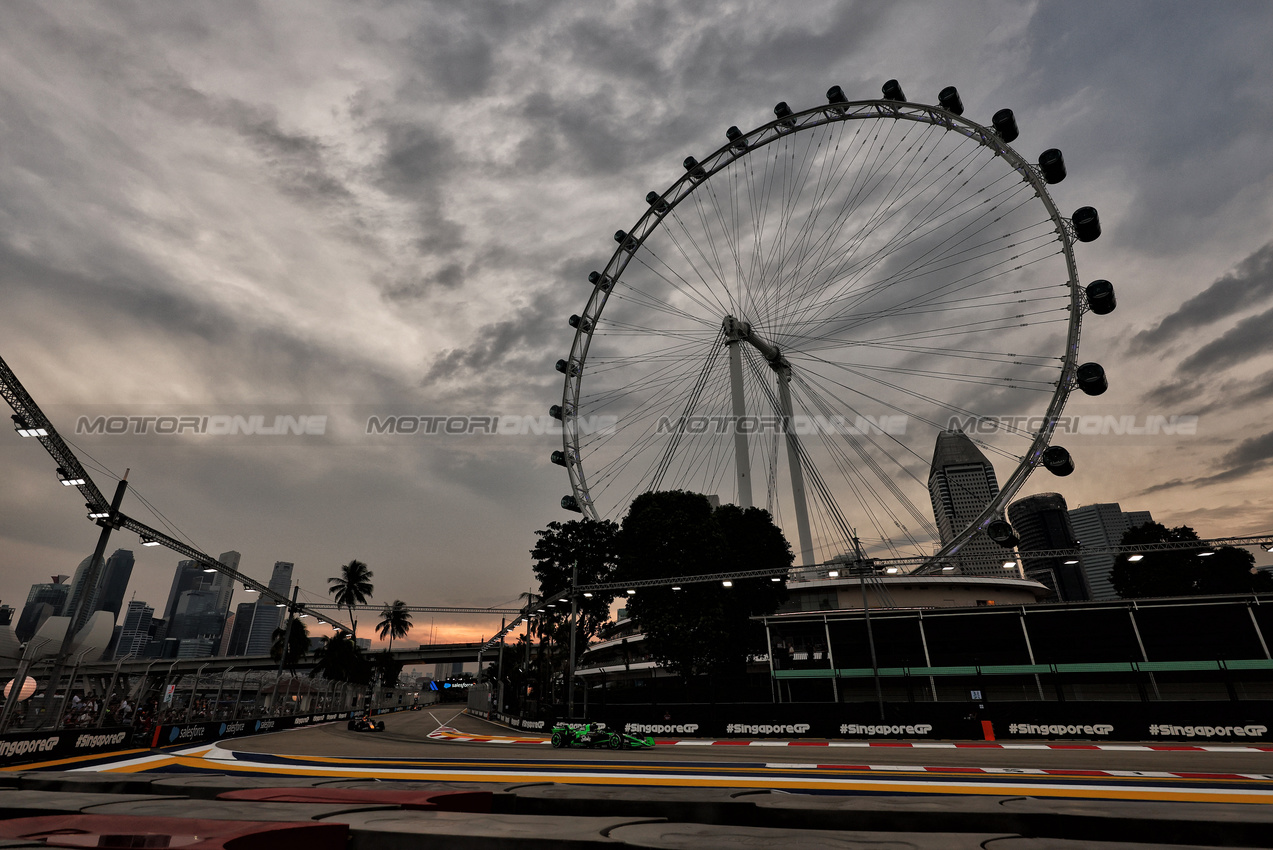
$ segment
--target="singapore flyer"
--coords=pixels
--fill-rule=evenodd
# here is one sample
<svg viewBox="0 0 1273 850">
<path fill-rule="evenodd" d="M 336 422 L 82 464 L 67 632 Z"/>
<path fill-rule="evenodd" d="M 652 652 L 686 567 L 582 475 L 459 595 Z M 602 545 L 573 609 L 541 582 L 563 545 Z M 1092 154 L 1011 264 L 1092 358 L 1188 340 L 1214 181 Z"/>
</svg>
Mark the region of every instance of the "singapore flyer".
<svg viewBox="0 0 1273 850">
<path fill-rule="evenodd" d="M 563 421 L 563 447 L 552 459 L 567 469 L 571 486 L 562 506 L 594 518 L 620 518 L 633 497 L 649 490 L 685 488 L 740 505 L 766 508 L 786 531 L 801 565 L 822 564 L 856 549 L 871 557 L 938 558 L 993 523 L 1036 466 L 1067 475 L 1075 466 L 1067 451 L 1050 443 L 1057 419 L 1073 389 L 1099 395 L 1107 384 L 1102 367 L 1078 359 L 1083 314 L 1113 310 L 1113 290 L 1107 281 L 1080 282 L 1074 248 L 1100 235 L 1099 217 L 1091 206 L 1063 215 L 1048 189 L 1066 178 L 1066 162 L 1056 148 L 1028 159 L 1009 146 L 1020 134 L 1013 112 L 1001 109 L 986 126 L 966 118 L 956 89 L 943 89 L 935 106 L 909 102 L 896 81 L 888 81 L 880 99 L 850 101 L 836 85 L 824 104 L 798 111 L 780 102 L 771 120 L 746 133 L 730 126 L 723 145 L 701 158 L 686 157 L 683 172 L 667 189 L 650 191 L 635 225 L 617 232 L 610 260 L 591 275 L 569 355 L 556 364 L 565 377 L 562 400 L 550 412 Z M 929 467 L 940 434 L 964 433 L 995 468 L 997 492 L 976 518 L 952 535 L 939 533 L 930 501 Z"/>
</svg>

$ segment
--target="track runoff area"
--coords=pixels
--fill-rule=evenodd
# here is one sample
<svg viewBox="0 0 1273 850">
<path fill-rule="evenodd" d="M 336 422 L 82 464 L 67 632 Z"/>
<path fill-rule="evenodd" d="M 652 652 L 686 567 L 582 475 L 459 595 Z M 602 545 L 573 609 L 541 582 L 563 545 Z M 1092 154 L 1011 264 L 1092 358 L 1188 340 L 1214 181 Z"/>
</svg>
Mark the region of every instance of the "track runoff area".
<svg viewBox="0 0 1273 850">
<path fill-rule="evenodd" d="M 977 795 L 1122 800 L 1273 804 L 1273 747 L 1099 744 L 789 741 L 771 739 L 718 741 L 658 739 L 654 750 L 552 749 L 545 735 L 528 735 L 468 714 L 459 706 L 432 706 L 388 716 L 384 732 L 351 731 L 344 721 L 277 733 L 191 746 L 142 750 L 23 766 L 13 769 L 120 773 L 165 772 L 498 784 L 549 783 L 588 785 L 764 789 L 824 794 Z"/>
</svg>

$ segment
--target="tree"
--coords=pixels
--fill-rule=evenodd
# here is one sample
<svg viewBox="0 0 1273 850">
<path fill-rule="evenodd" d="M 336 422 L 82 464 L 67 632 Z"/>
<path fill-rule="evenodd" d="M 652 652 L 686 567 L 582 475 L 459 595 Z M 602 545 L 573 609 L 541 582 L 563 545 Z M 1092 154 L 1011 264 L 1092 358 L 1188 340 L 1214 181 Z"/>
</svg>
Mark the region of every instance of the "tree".
<svg viewBox="0 0 1273 850">
<path fill-rule="evenodd" d="M 548 600 L 547 595 L 568 590 L 577 571 L 576 585 L 598 584 L 611 581 L 617 566 L 616 538 L 620 527 L 612 521 L 584 519 L 565 522 L 550 522 L 546 528 L 535 532 L 539 539 L 530 553 L 534 561 L 533 570 L 539 582 L 542 602 L 551 603 L 556 607 L 546 609 L 541 621 L 557 640 L 563 639 L 559 632 L 565 631 L 564 644 L 568 647 L 570 643 L 568 620 L 570 608 L 562 602 L 563 596 Z M 608 618 L 613 595 L 595 594 L 590 598 L 577 598 L 578 624 L 576 634 L 576 653 L 580 656 Z"/>
<path fill-rule="evenodd" d="M 395 659 L 387 649 L 374 654 L 371 660 L 372 669 L 378 675 L 381 686 L 390 688 L 395 687 L 399 680 L 405 663 Z"/>
<path fill-rule="evenodd" d="M 272 634 L 272 640 L 270 656 L 274 661 L 279 661 L 281 657 L 285 666 L 294 673 L 296 664 L 308 650 L 309 644 L 309 639 L 306 627 L 303 621 L 298 618 L 291 618 L 290 623 L 290 629 L 286 626 L 275 629 Z M 284 649 L 284 635 L 290 632 L 290 637 L 287 642 L 286 653 Z"/>
<path fill-rule="evenodd" d="M 795 559 L 790 547 L 766 510 L 725 505 L 713 510 L 705 495 L 680 491 L 645 493 L 634 500 L 618 535 L 619 568 L 615 580 L 630 581 L 766 569 L 787 570 Z M 741 672 L 750 653 L 763 650 L 763 629 L 749 618 L 773 613 L 786 597 L 785 582 L 765 578 L 732 581 L 730 588 L 717 581 L 684 584 L 679 591 L 669 586 L 642 588 L 628 598 L 628 614 L 641 626 L 651 656 L 687 680 L 699 673 Z"/>
<path fill-rule="evenodd" d="M 411 628 L 411 614 L 404 602 L 400 600 L 395 600 L 392 605 L 386 604 L 381 613 L 381 619 L 377 627 L 378 636 L 383 640 L 387 635 L 389 639 L 389 647 L 391 651 L 393 639 L 406 637 Z"/>
<path fill-rule="evenodd" d="M 1201 545 L 1172 550 L 1143 552 L 1140 560 L 1131 562 L 1130 557 L 1139 553 L 1132 551 L 1118 555 L 1111 572 L 1111 580 L 1115 590 L 1123 598 L 1133 598 L 1255 592 L 1273 590 L 1273 576 L 1254 568 L 1255 558 L 1248 550 L 1232 547 L 1220 547 L 1211 555 L 1201 554 L 1212 550 Z M 1183 526 L 1169 529 L 1158 523 L 1150 523 L 1128 530 L 1123 536 L 1121 545 L 1132 546 L 1164 542 L 1181 542 L 1198 541 L 1199 537 L 1191 527 Z"/>
<path fill-rule="evenodd" d="M 311 676 L 315 677 L 320 676 L 325 679 L 365 685 L 370 680 L 371 664 L 365 657 L 353 639 L 343 632 L 332 636 L 323 636 L 321 645 L 315 651 L 316 662 L 311 671 Z"/>
<path fill-rule="evenodd" d="M 354 618 L 354 606 L 366 603 L 373 591 L 371 580 L 373 574 L 366 563 L 354 559 L 347 564 L 340 566 L 340 575 L 328 578 L 328 593 L 332 595 L 335 603 L 349 610 L 352 627 L 356 637 L 357 622 Z"/>
</svg>

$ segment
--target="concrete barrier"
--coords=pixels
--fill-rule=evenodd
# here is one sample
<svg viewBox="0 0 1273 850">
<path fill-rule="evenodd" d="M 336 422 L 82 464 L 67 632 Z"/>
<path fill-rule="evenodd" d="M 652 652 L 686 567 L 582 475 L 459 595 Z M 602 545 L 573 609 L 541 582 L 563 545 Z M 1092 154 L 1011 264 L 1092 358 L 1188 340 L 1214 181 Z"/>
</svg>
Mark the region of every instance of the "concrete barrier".
<svg viewBox="0 0 1273 850">
<path fill-rule="evenodd" d="M 701 823 L 753 823 L 756 818 L 756 799 L 771 796 L 769 792 L 749 793 L 723 789 L 604 786 L 555 784 L 537 784 L 511 788 L 506 792 L 512 800 L 512 812 L 525 815 L 550 816 L 572 815 L 582 811 L 599 816 L 632 816 L 666 818 L 673 820 Z"/>
<path fill-rule="evenodd" d="M 217 797 L 222 800 L 311 804 L 315 803 L 347 805 L 352 804 L 367 804 L 395 806 L 405 810 L 426 810 L 477 813 L 491 813 L 492 795 L 484 791 L 459 791 L 437 792 L 380 787 L 342 788 L 324 786 L 304 788 L 256 788 L 225 792 Z"/>
<path fill-rule="evenodd" d="M 189 802 L 178 798 L 169 798 L 152 795 L 128 795 L 97 793 L 69 792 L 58 793 L 45 790 L 2 790 L 0 794 L 0 820 L 51 815 L 65 815 L 81 813 L 85 808 L 103 804 L 123 802 L 138 802 L 168 800 L 178 804 L 185 804 Z"/>
<path fill-rule="evenodd" d="M 84 814 L 121 816 L 133 818 L 181 817 L 208 820 L 261 821 L 293 822 L 324 819 L 338 821 L 351 814 L 379 810 L 393 811 L 393 807 L 373 804 L 319 804 L 200 800 L 188 800 L 162 799 L 147 801 L 113 802 L 82 808 Z"/>
<path fill-rule="evenodd" d="M 624 844 L 607 836 L 620 827 L 644 823 L 647 819 L 603 817 L 557 817 L 547 820 L 541 817 L 497 814 L 483 815 L 442 812 L 364 812 L 336 818 L 350 829 L 350 850 L 455 850 L 468 847 L 486 850 L 558 850 L 613 850 Z"/>
<path fill-rule="evenodd" d="M 78 847 L 184 847 L 190 850 L 219 850 L 230 847 L 240 850 L 275 850 L 279 847 L 304 847 L 308 850 L 345 850 L 348 832 L 341 824 L 290 823 L 260 824 L 262 823 L 170 818 L 141 819 L 80 815 L 64 817 L 36 817 L 0 822 L 0 837 L 42 838 L 45 846 Z"/>
<path fill-rule="evenodd" d="M 981 833 L 850 832 L 674 823 L 650 823 L 619 827 L 609 832 L 609 838 L 627 846 L 679 850 L 737 850 L 742 847 L 858 848 L 862 850 L 886 848 L 900 850 L 980 850 L 998 839 L 1013 837 Z"/>
</svg>

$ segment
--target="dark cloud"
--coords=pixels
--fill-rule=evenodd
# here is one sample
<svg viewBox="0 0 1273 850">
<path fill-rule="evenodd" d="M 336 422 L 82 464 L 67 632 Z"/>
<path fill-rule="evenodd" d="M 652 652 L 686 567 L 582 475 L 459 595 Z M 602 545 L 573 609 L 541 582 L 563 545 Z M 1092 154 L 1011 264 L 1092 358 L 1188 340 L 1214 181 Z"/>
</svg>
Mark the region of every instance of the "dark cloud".
<svg viewBox="0 0 1273 850">
<path fill-rule="evenodd" d="M 447 23 L 434 20 L 420 28 L 408 41 L 411 59 L 422 71 L 423 77 L 412 81 L 416 85 L 424 85 L 452 100 L 461 100 L 481 94 L 490 83 L 494 64 L 492 45 L 481 29 L 464 26 L 464 22 Z"/>
<path fill-rule="evenodd" d="M 1205 374 L 1223 369 L 1248 360 L 1273 350 L 1273 334 L 1270 329 L 1273 318 L 1273 308 L 1261 314 L 1244 319 L 1216 339 L 1206 344 L 1179 364 L 1178 371 L 1185 374 Z"/>
<path fill-rule="evenodd" d="M 1253 380 L 1225 380 L 1219 381 L 1177 380 L 1161 384 L 1143 395 L 1142 399 L 1146 402 L 1158 405 L 1172 406 L 1186 404 L 1191 412 L 1200 416 L 1220 412 L 1230 413 L 1266 403 L 1273 400 L 1273 371 L 1269 371 Z"/>
<path fill-rule="evenodd" d="M 602 90 L 589 95 L 563 99 L 545 91 L 534 92 L 521 103 L 519 111 L 529 130 L 520 143 L 515 167 L 541 169 L 556 168 L 585 173 L 614 172 L 630 161 L 635 137 L 639 138 L 643 131 L 638 128 L 634 132 L 611 110 L 603 107 L 613 99 L 611 91 Z"/>
<path fill-rule="evenodd" d="M 1273 431 L 1260 436 L 1246 439 L 1219 459 L 1215 465 L 1220 471 L 1208 476 L 1192 478 L 1178 478 L 1143 489 L 1141 495 L 1172 489 L 1184 486 L 1199 487 L 1242 480 L 1256 473 L 1263 473 L 1273 466 Z"/>
<path fill-rule="evenodd" d="M 1124 244 L 1152 253 L 1177 255 L 1196 242 L 1223 232 L 1226 218 L 1219 213 L 1250 189 L 1253 175 L 1266 175 L 1266 141 L 1273 132 L 1273 98 L 1262 63 L 1250 59 L 1267 45 L 1273 20 L 1262 3 L 1215 4 L 1205 16 L 1186 2 L 1133 2 L 1110 4 L 1095 0 L 1053 0 L 1039 4 L 1023 40 L 1030 59 L 1012 88 L 1022 102 L 1017 107 L 1025 144 L 1029 115 L 1054 112 L 1055 135 L 1034 144 L 1061 147 L 1070 163 L 1071 179 L 1093 169 L 1116 170 L 1127 193 L 1119 202 L 1127 210 L 1110 233 Z M 1098 126 L 1071 117 L 1081 112 L 1104 116 Z"/>
<path fill-rule="evenodd" d="M 454 290 L 461 286 L 465 279 L 464 269 L 457 263 L 449 263 L 434 273 L 410 279 L 381 284 L 383 296 L 390 301 L 404 303 L 418 301 L 443 291 Z"/>
<path fill-rule="evenodd" d="M 444 350 L 434 358 L 421 381 L 421 386 L 432 391 L 453 391 L 466 397 L 493 400 L 520 388 L 523 398 L 528 387 L 535 387 L 541 390 L 560 384 L 560 376 L 552 369 L 555 360 L 566 355 L 573 332 L 567 322 L 571 304 L 567 304 L 566 290 L 559 287 L 548 287 L 518 298 L 508 318 L 485 324 L 475 330 L 468 345 Z M 551 393 L 545 391 L 539 398 L 548 398 Z"/>
<path fill-rule="evenodd" d="M 1216 321 L 1247 310 L 1273 295 L 1273 243 L 1268 243 L 1246 258 L 1231 271 L 1218 279 L 1200 293 L 1190 298 L 1153 328 L 1139 333 L 1131 340 L 1130 349 L 1132 353 L 1145 353 L 1160 347 Z"/>
<path fill-rule="evenodd" d="M 113 350 L 118 339 L 140 337 L 152 342 L 170 342 L 189 357 L 176 367 L 186 371 L 187 391 L 195 388 L 205 402 L 270 399 L 327 399 L 336 388 L 365 399 L 410 395 L 410 389 L 376 363 L 327 346 L 324 340 L 249 319 L 198 297 L 196 293 L 148 264 L 143 257 L 114 258 L 118 267 L 104 266 L 92 277 L 43 262 L 0 242 L 0 281 L 23 294 L 18 297 L 24 302 L 37 290 L 43 298 L 65 305 L 60 322 L 52 323 L 44 344 L 66 350 L 72 345 L 72 332 L 60 329 L 67 323 L 92 329 L 89 345 Z M 166 375 L 171 362 L 151 370 L 146 362 L 134 362 L 130 371 L 135 377 L 151 371 Z"/>
</svg>

